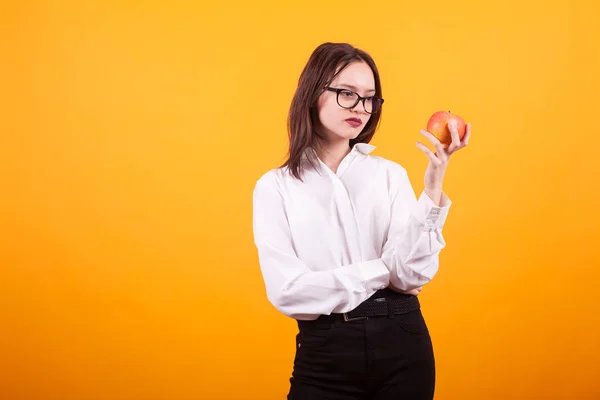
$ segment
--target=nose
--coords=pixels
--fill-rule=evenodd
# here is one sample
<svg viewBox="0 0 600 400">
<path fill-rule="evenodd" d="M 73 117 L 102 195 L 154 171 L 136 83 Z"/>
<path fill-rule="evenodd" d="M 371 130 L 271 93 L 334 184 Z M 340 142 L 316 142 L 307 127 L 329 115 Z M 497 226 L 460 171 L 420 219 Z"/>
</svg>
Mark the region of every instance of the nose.
<svg viewBox="0 0 600 400">
<path fill-rule="evenodd" d="M 364 108 L 364 103 L 363 105 L 364 99 L 363 101 L 362 99 L 358 101 L 355 106 L 351 108 L 351 111 L 356 112 L 363 112 L 367 111 Z"/>
</svg>

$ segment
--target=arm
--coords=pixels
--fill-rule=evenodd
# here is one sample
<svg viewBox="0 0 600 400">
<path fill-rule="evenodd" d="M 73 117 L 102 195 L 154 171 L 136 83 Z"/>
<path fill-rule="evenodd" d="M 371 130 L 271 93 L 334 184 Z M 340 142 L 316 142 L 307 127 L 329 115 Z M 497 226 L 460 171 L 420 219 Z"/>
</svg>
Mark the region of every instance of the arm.
<svg viewBox="0 0 600 400">
<path fill-rule="evenodd" d="M 390 273 L 384 262 L 380 259 L 333 268 L 322 266 L 322 271 L 313 271 L 296 255 L 282 197 L 277 190 L 274 182 L 268 182 L 263 179 L 258 181 L 253 193 L 253 224 L 254 240 L 258 250 L 259 261 L 269 301 L 282 313 L 295 319 L 316 319 L 320 314 L 341 313 L 352 310 L 376 291 L 388 286 Z"/>
<path fill-rule="evenodd" d="M 435 147 L 435 153 L 422 143 L 417 142 L 417 146 L 428 156 L 429 163 L 425 173 L 425 188 L 417 201 L 405 170 L 393 172 L 394 178 L 398 179 L 392 202 L 392 213 L 388 237 L 383 250 L 382 258 L 391 271 L 390 282 L 393 288 L 403 291 L 417 288 L 430 281 L 438 271 L 439 263 L 439 253 L 446 245 L 442 234 L 442 230 L 451 202 L 441 189 L 450 156 L 467 145 L 470 137 L 471 125 L 467 123 L 465 134 L 461 142 L 456 124 L 448 124 L 452 140 L 450 145 L 443 145 L 433 134 L 421 129 L 421 133 Z"/>
<path fill-rule="evenodd" d="M 439 265 L 439 253 L 445 246 L 442 230 L 451 202 L 446 195 L 442 193 L 439 207 L 435 205 L 431 198 L 424 191 L 417 200 L 407 174 L 403 167 L 393 172 L 396 184 L 392 201 L 391 219 L 386 242 L 383 249 L 382 258 L 384 262 L 391 270 L 390 279 L 391 284 L 395 289 L 406 291 L 420 287 L 430 281 L 438 271 Z"/>
</svg>

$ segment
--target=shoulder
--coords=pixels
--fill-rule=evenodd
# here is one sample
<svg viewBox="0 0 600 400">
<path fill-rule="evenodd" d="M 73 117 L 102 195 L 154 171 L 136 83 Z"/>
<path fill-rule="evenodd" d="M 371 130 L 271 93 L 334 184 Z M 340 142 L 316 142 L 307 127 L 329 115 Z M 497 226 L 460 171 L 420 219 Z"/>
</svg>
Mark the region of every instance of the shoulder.
<svg viewBox="0 0 600 400">
<path fill-rule="evenodd" d="M 403 165 L 396 161 L 379 155 L 370 154 L 365 158 L 369 165 L 367 169 L 369 172 L 370 177 L 367 178 L 376 184 L 385 186 L 388 193 L 393 196 L 396 193 L 403 188 L 412 187 L 407 170 Z"/>
<path fill-rule="evenodd" d="M 285 181 L 292 178 L 287 167 L 282 167 L 278 168 L 272 169 L 260 175 L 255 184 L 254 191 L 263 190 L 280 192 L 281 187 L 285 185 Z"/>
<path fill-rule="evenodd" d="M 287 167 L 281 167 L 279 168 L 275 168 L 267 171 L 260 175 L 255 184 L 274 184 L 283 180 L 288 179 L 291 175 Z"/>
<path fill-rule="evenodd" d="M 401 178 L 407 175 L 407 171 L 405 167 L 398 162 L 381 156 L 371 154 L 367 156 L 367 161 L 376 166 L 378 170 L 387 175 L 391 178 Z"/>
</svg>

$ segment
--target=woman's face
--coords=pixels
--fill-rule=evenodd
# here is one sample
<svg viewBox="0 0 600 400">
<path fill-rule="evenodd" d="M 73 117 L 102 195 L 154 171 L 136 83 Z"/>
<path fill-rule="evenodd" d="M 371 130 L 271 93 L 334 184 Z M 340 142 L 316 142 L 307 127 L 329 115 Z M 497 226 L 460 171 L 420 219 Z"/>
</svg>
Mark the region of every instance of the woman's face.
<svg viewBox="0 0 600 400">
<path fill-rule="evenodd" d="M 318 99 L 318 112 L 320 123 L 318 129 L 328 142 L 346 141 L 356 138 L 365 127 L 371 115 L 365 111 L 362 100 L 351 109 L 342 108 L 338 103 L 336 92 L 325 90 Z M 355 92 L 364 97 L 375 95 L 375 82 L 374 75 L 370 67 L 364 62 L 353 62 L 340 72 L 330 84 L 329 88 L 345 89 Z M 339 102 L 344 105 L 351 101 L 353 95 L 347 92 L 339 93 Z"/>
</svg>

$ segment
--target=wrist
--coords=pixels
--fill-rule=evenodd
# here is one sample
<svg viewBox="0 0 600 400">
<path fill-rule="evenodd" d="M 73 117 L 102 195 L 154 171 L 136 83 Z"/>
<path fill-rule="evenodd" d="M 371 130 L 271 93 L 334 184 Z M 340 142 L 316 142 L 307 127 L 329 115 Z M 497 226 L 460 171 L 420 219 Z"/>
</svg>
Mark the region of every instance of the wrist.
<svg viewBox="0 0 600 400">
<path fill-rule="evenodd" d="M 428 196 L 435 204 L 436 206 L 440 206 L 443 192 L 441 187 L 439 188 L 429 188 L 425 187 L 425 192 Z"/>
</svg>

